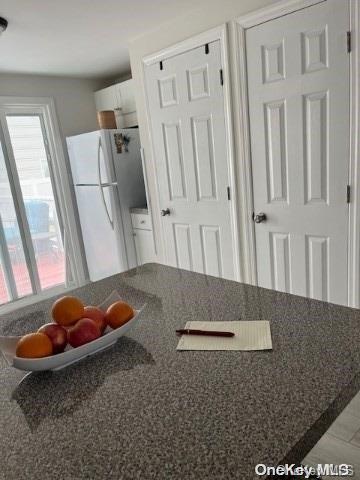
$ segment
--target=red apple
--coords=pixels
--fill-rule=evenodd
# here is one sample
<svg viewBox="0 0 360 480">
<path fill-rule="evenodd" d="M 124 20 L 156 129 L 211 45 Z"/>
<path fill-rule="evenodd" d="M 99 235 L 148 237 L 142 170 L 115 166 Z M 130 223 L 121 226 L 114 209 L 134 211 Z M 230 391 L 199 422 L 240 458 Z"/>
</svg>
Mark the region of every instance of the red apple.
<svg viewBox="0 0 360 480">
<path fill-rule="evenodd" d="M 89 318 L 93 320 L 98 326 L 100 330 L 100 332 L 102 335 L 106 327 L 105 314 L 100 308 L 93 306 L 86 306 L 84 309 L 84 313 L 83 318 Z"/>
<path fill-rule="evenodd" d="M 47 335 L 51 341 L 53 348 L 53 353 L 55 354 L 63 352 L 67 344 L 67 331 L 63 327 L 56 323 L 48 323 L 39 328 L 38 332 L 43 333 Z"/>
<path fill-rule="evenodd" d="M 71 346 L 75 348 L 97 339 L 101 335 L 100 330 L 98 326 L 95 321 L 89 318 L 83 318 L 78 320 L 74 326 L 68 328 L 68 340 Z"/>
</svg>

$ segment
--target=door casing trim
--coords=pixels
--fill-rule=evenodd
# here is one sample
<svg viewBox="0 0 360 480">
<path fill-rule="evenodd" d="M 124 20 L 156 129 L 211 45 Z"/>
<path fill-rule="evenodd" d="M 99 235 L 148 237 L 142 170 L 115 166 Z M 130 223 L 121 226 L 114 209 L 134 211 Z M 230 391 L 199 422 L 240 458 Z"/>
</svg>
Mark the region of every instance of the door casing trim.
<svg viewBox="0 0 360 480">
<path fill-rule="evenodd" d="M 214 41 L 220 40 L 221 55 L 223 74 L 225 126 L 226 135 L 227 161 L 229 180 L 232 195 L 229 204 L 231 220 L 232 241 L 234 256 L 234 279 L 238 281 L 243 281 L 240 262 L 239 224 L 238 220 L 239 216 L 237 198 L 237 193 L 236 170 L 235 166 L 232 113 L 231 104 L 231 87 L 229 57 L 229 46 L 227 24 L 223 24 L 219 26 L 154 53 L 143 58 L 142 63 L 142 67 L 143 83 L 145 87 L 146 107 L 146 114 L 151 148 L 150 165 L 154 172 L 157 172 L 155 157 L 155 151 L 151 123 L 151 119 L 145 75 L 146 67 L 152 64 L 188 51 Z M 156 195 L 155 202 L 151 202 L 150 210 L 152 216 L 158 217 L 158 224 L 162 226 L 160 211 L 160 192 L 158 182 L 158 175 L 155 175 L 156 179 Z M 162 261 L 166 262 L 165 253 L 165 242 L 163 230 L 160 228 L 159 236 L 154 232 L 156 247 L 159 256 Z M 158 207 L 154 210 L 154 204 Z"/>
<path fill-rule="evenodd" d="M 241 254 L 244 266 L 244 281 L 257 286 L 257 275 L 254 225 L 252 221 L 253 205 L 251 162 L 250 131 L 248 108 L 246 49 L 245 34 L 247 29 L 260 24 L 328 0 L 284 0 L 237 18 L 231 22 L 231 30 L 235 43 L 236 66 L 234 72 L 234 111 L 239 127 L 235 145 L 238 161 L 237 168 L 239 199 L 239 211 L 240 217 L 239 224 L 241 235 Z M 348 267 L 348 305 L 354 307 L 359 307 L 360 297 L 360 171 L 358 159 L 360 148 L 360 138 L 359 134 L 360 120 L 360 88 L 358 82 L 360 71 L 359 33 L 360 17 L 360 7 L 357 0 L 348 0 L 350 5 L 350 16 L 349 23 L 352 34 L 352 51 L 350 55 L 350 103 L 351 109 L 350 136 L 349 181 L 352 188 L 352 197 L 349 209 Z"/>
<path fill-rule="evenodd" d="M 360 73 L 360 5 L 358 0 L 350 0 L 350 25 L 352 49 L 350 53 L 350 155 L 349 178 L 349 184 L 351 188 L 351 195 L 349 207 L 349 232 L 348 255 L 348 303 L 350 307 L 359 308 L 360 304 L 360 167 L 359 163 L 360 147 L 360 87 L 359 83 Z"/>
</svg>

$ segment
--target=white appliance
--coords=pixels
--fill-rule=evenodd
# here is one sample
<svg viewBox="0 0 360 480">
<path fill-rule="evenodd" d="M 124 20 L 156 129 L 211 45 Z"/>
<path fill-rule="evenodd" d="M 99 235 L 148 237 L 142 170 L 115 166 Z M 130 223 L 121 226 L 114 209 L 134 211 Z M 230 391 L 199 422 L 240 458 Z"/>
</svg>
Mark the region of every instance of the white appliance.
<svg viewBox="0 0 360 480">
<path fill-rule="evenodd" d="M 135 247 L 129 208 L 138 206 L 146 205 L 146 198 L 140 151 L 140 143 L 138 129 L 101 130 L 66 138 L 83 239 L 90 280 L 95 281 L 115 274 L 137 266 Z"/>
</svg>

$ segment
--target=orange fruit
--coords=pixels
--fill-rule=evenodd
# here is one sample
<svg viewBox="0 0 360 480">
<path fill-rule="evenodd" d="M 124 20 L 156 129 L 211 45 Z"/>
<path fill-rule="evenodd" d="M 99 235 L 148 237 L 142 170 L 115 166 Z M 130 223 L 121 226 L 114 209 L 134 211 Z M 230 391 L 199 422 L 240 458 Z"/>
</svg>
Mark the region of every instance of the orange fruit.
<svg viewBox="0 0 360 480">
<path fill-rule="evenodd" d="M 134 316 L 134 311 L 132 307 L 128 304 L 126 302 L 118 301 L 109 306 L 106 312 L 105 317 L 106 322 L 111 328 L 115 329 L 122 326 Z"/>
<path fill-rule="evenodd" d="M 53 305 L 52 310 L 52 316 L 55 321 L 60 325 L 64 326 L 68 326 L 74 324 L 78 320 L 84 316 L 84 306 L 80 299 L 76 297 L 72 296 L 64 296 L 56 301 Z"/>
<path fill-rule="evenodd" d="M 39 358 L 48 356 L 52 355 L 53 351 L 52 342 L 46 334 L 37 332 L 39 333 L 31 333 L 23 336 L 18 342 L 16 348 L 16 356 L 26 358 Z"/>
</svg>

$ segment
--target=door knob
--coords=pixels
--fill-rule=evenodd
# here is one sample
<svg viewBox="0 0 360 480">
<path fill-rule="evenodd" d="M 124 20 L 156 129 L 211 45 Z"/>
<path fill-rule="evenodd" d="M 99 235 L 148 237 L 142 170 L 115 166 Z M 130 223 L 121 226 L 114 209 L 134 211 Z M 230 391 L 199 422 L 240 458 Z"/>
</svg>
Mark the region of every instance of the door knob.
<svg viewBox="0 0 360 480">
<path fill-rule="evenodd" d="M 161 216 L 163 216 L 170 215 L 170 211 L 168 207 L 167 209 L 163 210 L 161 210 Z"/>
<path fill-rule="evenodd" d="M 267 217 L 265 213 L 261 212 L 258 214 L 253 214 L 253 219 L 255 223 L 261 223 L 265 221 L 266 221 Z"/>
</svg>

